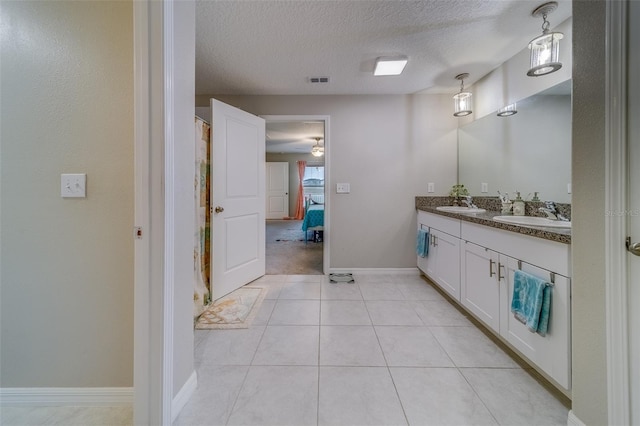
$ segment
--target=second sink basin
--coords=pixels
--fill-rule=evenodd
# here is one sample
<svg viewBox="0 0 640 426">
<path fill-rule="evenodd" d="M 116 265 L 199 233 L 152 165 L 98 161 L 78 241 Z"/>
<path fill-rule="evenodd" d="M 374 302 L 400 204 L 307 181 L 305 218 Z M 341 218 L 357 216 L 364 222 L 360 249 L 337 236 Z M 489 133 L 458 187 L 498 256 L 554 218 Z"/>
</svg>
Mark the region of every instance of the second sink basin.
<svg viewBox="0 0 640 426">
<path fill-rule="evenodd" d="M 521 216 L 495 216 L 493 220 L 504 223 L 526 226 L 551 227 L 556 228 L 571 228 L 571 222 L 569 221 L 551 220 L 543 217 Z"/>
<path fill-rule="evenodd" d="M 442 211 L 452 213 L 465 213 L 469 214 L 482 213 L 486 212 L 486 210 L 481 208 L 470 208 L 466 206 L 440 206 L 435 208 L 437 209 L 435 210 Z"/>
</svg>

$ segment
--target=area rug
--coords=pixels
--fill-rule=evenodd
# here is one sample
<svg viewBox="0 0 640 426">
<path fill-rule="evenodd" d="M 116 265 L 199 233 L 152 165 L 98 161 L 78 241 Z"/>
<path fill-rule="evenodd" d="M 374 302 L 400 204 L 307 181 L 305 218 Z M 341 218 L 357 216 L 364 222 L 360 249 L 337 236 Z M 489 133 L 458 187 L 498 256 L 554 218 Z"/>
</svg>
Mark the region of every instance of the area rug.
<svg viewBox="0 0 640 426">
<path fill-rule="evenodd" d="M 248 328 L 257 314 L 267 292 L 265 288 L 260 287 L 244 286 L 217 300 L 205 309 L 196 322 L 195 329 L 235 329 Z"/>
</svg>

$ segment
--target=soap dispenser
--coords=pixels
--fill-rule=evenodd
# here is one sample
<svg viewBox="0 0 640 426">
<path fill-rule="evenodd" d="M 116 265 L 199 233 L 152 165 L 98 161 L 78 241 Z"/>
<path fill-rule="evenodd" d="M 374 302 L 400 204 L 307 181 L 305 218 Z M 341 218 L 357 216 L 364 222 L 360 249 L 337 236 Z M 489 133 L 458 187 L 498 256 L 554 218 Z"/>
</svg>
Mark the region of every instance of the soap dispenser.
<svg viewBox="0 0 640 426">
<path fill-rule="evenodd" d="M 513 215 L 516 216 L 524 216 L 525 214 L 525 205 L 524 201 L 521 197 L 520 192 L 516 192 L 516 197 L 513 202 Z"/>
</svg>

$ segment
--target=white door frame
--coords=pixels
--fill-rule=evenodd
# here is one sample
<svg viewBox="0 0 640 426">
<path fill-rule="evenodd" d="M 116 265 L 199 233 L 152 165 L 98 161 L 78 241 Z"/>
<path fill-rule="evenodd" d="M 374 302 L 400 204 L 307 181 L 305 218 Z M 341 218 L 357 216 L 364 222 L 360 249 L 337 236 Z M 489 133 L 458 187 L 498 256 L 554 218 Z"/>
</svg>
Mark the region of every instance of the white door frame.
<svg viewBox="0 0 640 426">
<path fill-rule="evenodd" d="M 134 2 L 134 121 L 135 227 L 133 238 L 139 228 L 141 233 L 134 245 L 134 424 L 170 425 L 172 420 L 173 380 L 173 271 L 173 224 L 172 220 L 174 193 L 172 159 L 164 153 L 173 151 L 173 45 L 174 25 L 173 0 L 158 2 L 151 0 L 139 0 Z"/>
<path fill-rule="evenodd" d="M 605 224 L 606 298 L 608 420 L 609 424 L 630 424 L 630 405 L 628 303 L 627 295 L 630 282 L 628 275 L 627 254 L 624 243 L 628 228 L 626 215 L 620 213 L 627 211 L 627 87 L 627 3 L 623 1 L 607 1 L 606 55 L 606 133 L 605 211 L 607 215 Z"/>
<path fill-rule="evenodd" d="M 323 237 L 323 273 L 327 274 L 330 269 L 329 261 L 330 257 L 330 220 L 331 214 L 330 203 L 331 199 L 330 182 L 330 145 L 329 141 L 330 137 L 330 116 L 326 115 L 260 115 L 267 123 L 272 122 L 307 121 L 324 121 L 324 164 L 325 184 L 324 188 L 325 200 L 324 226 Z"/>
</svg>

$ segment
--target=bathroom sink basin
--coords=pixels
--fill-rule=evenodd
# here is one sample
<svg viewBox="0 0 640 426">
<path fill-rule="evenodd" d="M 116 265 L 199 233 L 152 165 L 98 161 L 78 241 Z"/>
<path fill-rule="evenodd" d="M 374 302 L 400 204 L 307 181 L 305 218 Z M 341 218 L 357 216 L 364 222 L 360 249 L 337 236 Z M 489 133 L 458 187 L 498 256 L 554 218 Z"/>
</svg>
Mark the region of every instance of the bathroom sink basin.
<svg viewBox="0 0 640 426">
<path fill-rule="evenodd" d="M 526 226 L 551 227 L 556 228 L 571 228 L 571 222 L 569 221 L 552 220 L 542 217 L 518 216 L 495 216 L 493 220 L 504 223 Z"/>
<path fill-rule="evenodd" d="M 470 208 L 466 206 L 440 206 L 435 208 L 437 209 L 435 210 L 442 211 L 452 213 L 465 213 L 469 214 L 482 213 L 486 212 L 486 210 L 481 208 Z"/>
</svg>

